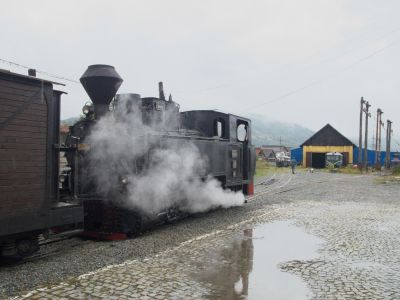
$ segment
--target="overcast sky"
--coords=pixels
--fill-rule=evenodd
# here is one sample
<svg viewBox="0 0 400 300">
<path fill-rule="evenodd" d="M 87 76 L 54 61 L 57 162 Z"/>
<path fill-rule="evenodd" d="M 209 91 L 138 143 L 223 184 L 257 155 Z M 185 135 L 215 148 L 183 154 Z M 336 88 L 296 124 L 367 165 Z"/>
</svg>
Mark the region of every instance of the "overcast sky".
<svg viewBox="0 0 400 300">
<path fill-rule="evenodd" d="M 278 120 L 297 123 L 316 131 L 329 122 L 345 135 L 352 137 L 358 135 L 359 100 L 362 95 L 371 103 L 373 113 L 379 106 L 384 112 L 384 120 L 390 117 L 394 122 L 393 129 L 400 133 L 400 87 L 398 83 L 400 76 L 400 23 L 399 18 L 400 0 L 334 0 L 192 1 L 188 0 L 174 1 L 98 1 L 13 1 L 2 1 L 0 13 L 0 58 L 65 77 L 78 80 L 89 64 L 113 64 L 124 80 L 119 92 L 132 92 L 147 96 L 157 96 L 157 82 L 162 79 L 167 93 L 171 92 L 175 101 L 181 104 L 182 110 L 197 109 L 215 109 L 240 115 L 254 113 Z M 69 93 L 63 99 L 62 118 L 80 115 L 82 105 L 88 98 L 80 84 L 58 80 L 68 85 L 62 89 Z M 26 73 L 25 69 L 0 62 L 0 68 Z M 50 78 L 39 73 L 42 78 Z"/>
</svg>

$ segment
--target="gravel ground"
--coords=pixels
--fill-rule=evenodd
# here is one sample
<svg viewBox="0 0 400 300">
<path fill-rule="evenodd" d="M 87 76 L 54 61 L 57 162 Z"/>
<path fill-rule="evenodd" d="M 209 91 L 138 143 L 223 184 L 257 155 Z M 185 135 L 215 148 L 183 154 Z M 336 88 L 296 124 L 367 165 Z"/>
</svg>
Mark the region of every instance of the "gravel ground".
<svg viewBox="0 0 400 300">
<path fill-rule="evenodd" d="M 169 266 L 162 261 L 164 253 L 171 257 L 170 251 L 175 251 L 175 255 L 180 256 L 192 247 L 185 247 L 189 241 L 206 237 L 211 234 L 221 241 L 220 232 L 226 232 L 227 228 L 240 228 L 241 224 L 279 220 L 293 220 L 296 225 L 323 239 L 327 243 L 320 249 L 321 259 L 314 261 L 291 261 L 280 264 L 280 269 L 301 277 L 308 285 L 316 298 L 323 299 L 339 293 L 344 297 L 366 299 L 381 296 L 391 299 L 400 298 L 399 269 L 400 254 L 398 230 L 400 209 L 399 198 L 400 184 L 376 184 L 373 176 L 344 175 L 319 172 L 313 173 L 301 172 L 297 174 L 282 173 L 269 176 L 255 189 L 259 196 L 253 198 L 245 206 L 198 215 L 181 221 L 175 224 L 159 227 L 134 239 L 118 242 L 97 242 L 74 238 L 44 247 L 40 252 L 53 254 L 44 258 L 13 266 L 1 266 L 0 271 L 0 297 L 19 295 L 41 286 L 55 286 L 55 292 L 60 291 L 55 285 L 63 281 L 68 282 L 67 287 L 75 282 L 77 276 L 114 264 L 124 263 L 122 269 L 127 265 L 126 261 L 134 261 L 135 270 L 142 275 L 139 267 L 148 268 L 146 262 L 161 259 L 156 266 L 150 266 L 155 279 L 162 267 Z M 176 282 L 180 282 L 184 291 L 185 283 L 193 287 L 193 282 L 182 275 Z M 197 286 L 196 292 L 190 291 L 190 295 L 197 295 L 200 299 L 204 292 L 204 286 Z M 33 294 L 39 298 L 47 296 L 38 292 Z M 185 293 L 173 296 L 177 298 L 187 296 Z M 46 294 L 50 299 L 58 294 Z M 364 286 L 362 282 L 368 282 L 368 286 Z M 206 244 L 213 242 L 208 240 Z"/>
</svg>

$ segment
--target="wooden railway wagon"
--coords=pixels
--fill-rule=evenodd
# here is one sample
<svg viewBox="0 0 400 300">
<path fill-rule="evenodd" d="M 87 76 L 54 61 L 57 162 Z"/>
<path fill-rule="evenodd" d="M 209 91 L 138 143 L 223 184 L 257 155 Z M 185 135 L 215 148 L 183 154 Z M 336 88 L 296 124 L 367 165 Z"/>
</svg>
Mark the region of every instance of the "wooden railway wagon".
<svg viewBox="0 0 400 300">
<path fill-rule="evenodd" d="M 0 69 L 0 256 L 26 256 L 38 249 L 38 238 L 40 234 L 46 233 L 55 228 L 59 230 L 79 227 L 83 221 L 83 207 L 77 200 L 60 201 L 58 185 L 60 148 L 59 143 L 59 131 L 60 101 L 62 92 L 53 90 L 53 82 L 14 73 Z"/>
</svg>

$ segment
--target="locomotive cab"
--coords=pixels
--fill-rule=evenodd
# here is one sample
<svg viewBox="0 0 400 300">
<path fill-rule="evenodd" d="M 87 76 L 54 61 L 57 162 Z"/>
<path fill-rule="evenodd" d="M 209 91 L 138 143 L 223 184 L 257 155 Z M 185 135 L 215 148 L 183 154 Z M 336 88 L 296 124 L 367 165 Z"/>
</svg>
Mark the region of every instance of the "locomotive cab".
<svg viewBox="0 0 400 300">
<path fill-rule="evenodd" d="M 255 169 L 255 149 L 251 142 L 251 122 L 249 119 L 230 114 L 207 110 L 200 110 L 196 111 L 191 111 L 181 112 L 181 121 L 182 127 L 192 130 L 197 130 L 201 136 L 218 140 L 219 154 L 215 155 L 206 149 L 204 150 L 207 154 L 209 158 L 211 167 L 210 172 L 216 176 L 221 182 L 224 188 L 229 188 L 236 191 L 241 189 L 246 195 L 250 195 L 254 193 L 253 180 Z"/>
</svg>

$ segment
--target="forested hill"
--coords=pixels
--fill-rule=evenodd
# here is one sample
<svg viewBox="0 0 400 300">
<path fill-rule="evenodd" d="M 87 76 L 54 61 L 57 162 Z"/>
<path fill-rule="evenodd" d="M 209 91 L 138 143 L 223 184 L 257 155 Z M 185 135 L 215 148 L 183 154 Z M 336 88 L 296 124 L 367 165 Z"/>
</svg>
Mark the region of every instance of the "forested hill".
<svg viewBox="0 0 400 300">
<path fill-rule="evenodd" d="M 257 115 L 252 115 L 247 116 L 252 120 L 252 130 L 253 144 L 257 146 L 264 145 L 279 145 L 279 144 L 292 147 L 297 147 L 315 133 L 313 131 L 298 124 L 275 121 L 263 116 Z"/>
</svg>

